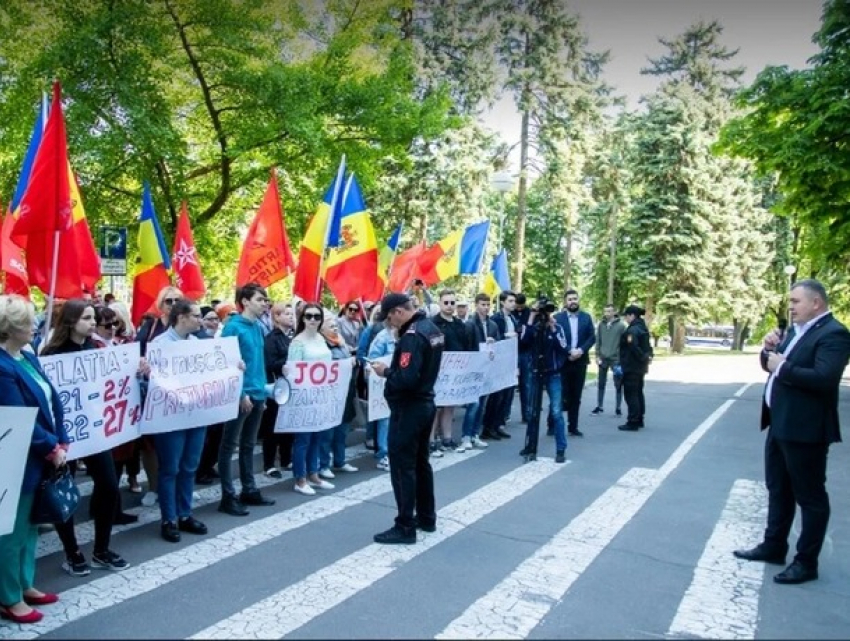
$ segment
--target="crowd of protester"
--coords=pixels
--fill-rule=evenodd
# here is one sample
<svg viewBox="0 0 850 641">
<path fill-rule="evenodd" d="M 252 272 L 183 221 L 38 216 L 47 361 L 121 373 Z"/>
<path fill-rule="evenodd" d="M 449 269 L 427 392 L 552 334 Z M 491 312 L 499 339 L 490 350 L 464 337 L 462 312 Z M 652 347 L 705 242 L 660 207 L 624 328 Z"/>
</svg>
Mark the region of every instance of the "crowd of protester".
<svg viewBox="0 0 850 641">
<path fill-rule="evenodd" d="M 94 485 L 88 511 L 94 523 L 94 546 L 88 559 L 77 544 L 75 518 L 54 525 L 64 548 L 63 569 L 72 576 L 87 576 L 93 567 L 120 572 L 131 564 L 110 546 L 113 525 L 133 522 L 139 518 L 123 511 L 119 483 L 126 474 L 128 492 L 140 496 L 144 507 L 160 506 L 162 539 L 179 542 L 183 534 L 205 535 L 208 527 L 192 514 L 192 498 L 196 485 L 221 484 L 220 512 L 243 517 L 254 507 L 269 507 L 276 503 L 258 490 L 254 474 L 254 448 L 262 440 L 262 472 L 271 479 L 282 479 L 291 471 L 294 491 L 307 497 L 334 490 L 334 477 L 360 471 L 346 459 L 346 440 L 358 414 L 366 428 L 366 448 L 372 452 L 376 469 L 389 472 L 388 439 L 389 419 L 365 420 L 370 362 L 393 354 L 398 337 L 389 323 L 380 321 L 380 303 L 348 301 L 336 311 L 315 303 L 270 301 L 264 289 L 253 282 L 239 288 L 233 302 L 215 300 L 203 305 L 185 298 L 179 288 L 168 286 L 159 293 L 154 310 L 135 328 L 126 304 L 111 296 L 57 302 L 51 319 L 36 315 L 30 302 L 14 295 L 0 296 L 0 405 L 37 407 L 38 417 L 28 457 L 15 531 L 0 538 L 0 616 L 21 623 L 40 621 L 42 614 L 31 606 L 55 602 L 57 596 L 34 588 L 36 528 L 28 522 L 36 484 L 48 468 L 65 465 L 69 439 L 63 425 L 61 404 L 37 357 L 138 342 L 142 356 L 138 374 L 144 399 L 150 369 L 144 357 L 151 342 L 159 344 L 233 336 L 238 341 L 244 380 L 237 417 L 224 423 L 145 436 L 115 448 L 66 463 L 78 477 L 87 473 Z M 545 388 L 549 395 L 551 429 L 556 438 L 559 462 L 567 446 L 563 413 L 569 415 L 568 433 L 579 437 L 578 410 L 591 347 L 601 337 L 597 358 L 601 375 L 596 415 L 601 414 L 607 370 L 612 369 L 617 392 L 616 413 L 620 414 L 622 376 L 618 374 L 618 347 L 627 327 L 609 307 L 598 327 L 578 307 L 578 294 L 571 290 L 565 298 L 565 307 L 539 330 L 551 332 L 551 360 L 545 373 Z M 451 289 L 443 289 L 434 295 L 417 282 L 408 294 L 416 306 L 424 309 L 445 338 L 445 351 L 476 351 L 483 345 L 516 337 L 518 348 L 518 384 L 522 423 L 530 420 L 531 335 L 539 309 L 521 293 L 502 292 L 491 315 L 491 297 L 478 293 L 470 304 Z M 291 433 L 275 431 L 279 406 L 266 394 L 268 384 L 288 375 L 288 362 L 332 360 L 351 359 L 354 370 L 341 423 L 325 431 Z M 484 396 L 464 407 L 438 407 L 431 431 L 430 456 L 437 457 L 488 447 L 488 443 L 510 439 L 509 425 L 517 387 Z M 242 492 L 236 493 L 231 462 L 235 453 Z M 462 419 L 457 439 L 454 427 L 455 417 Z"/>
</svg>

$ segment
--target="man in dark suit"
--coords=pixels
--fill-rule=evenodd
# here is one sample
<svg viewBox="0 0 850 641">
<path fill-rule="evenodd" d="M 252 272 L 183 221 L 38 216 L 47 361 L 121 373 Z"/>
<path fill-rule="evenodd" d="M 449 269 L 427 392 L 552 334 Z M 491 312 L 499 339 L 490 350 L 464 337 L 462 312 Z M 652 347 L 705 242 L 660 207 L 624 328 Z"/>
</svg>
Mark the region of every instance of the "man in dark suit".
<svg viewBox="0 0 850 641">
<path fill-rule="evenodd" d="M 818 579 L 818 558 L 825 536 L 830 514 L 830 505 L 825 485 L 828 447 L 832 443 L 841 441 L 837 406 L 840 381 L 850 355 L 850 333 L 830 313 L 827 293 L 820 282 L 810 279 L 793 284 L 790 295 L 790 307 L 793 327 L 784 337 L 779 329 L 766 336 L 761 354 L 761 366 L 770 373 L 763 398 L 761 429 L 769 428 L 765 445 L 765 474 L 769 497 L 767 524 L 762 542 L 753 549 L 734 551 L 735 557 L 747 560 L 784 564 L 797 503 L 801 509 L 801 530 L 793 563 L 773 578 L 779 584 L 795 584 Z"/>
<path fill-rule="evenodd" d="M 589 361 L 589 352 L 596 339 L 594 323 L 591 315 L 579 309 L 579 293 L 571 288 L 564 294 L 565 310 L 555 315 L 555 321 L 564 328 L 568 350 L 568 356 L 561 371 L 562 387 L 562 409 L 567 413 L 568 433 L 579 438 L 584 434 L 578 429 L 579 409 Z"/>
</svg>

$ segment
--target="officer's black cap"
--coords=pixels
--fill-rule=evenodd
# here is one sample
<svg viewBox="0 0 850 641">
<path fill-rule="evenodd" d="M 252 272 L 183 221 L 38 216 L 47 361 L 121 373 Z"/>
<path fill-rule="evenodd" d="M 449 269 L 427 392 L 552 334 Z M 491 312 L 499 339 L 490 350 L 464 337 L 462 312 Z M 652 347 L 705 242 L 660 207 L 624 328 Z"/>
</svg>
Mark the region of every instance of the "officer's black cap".
<svg viewBox="0 0 850 641">
<path fill-rule="evenodd" d="M 623 315 L 627 315 L 630 314 L 638 317 L 642 317 L 645 313 L 644 309 L 636 305 L 629 305 L 623 310 Z"/>
<path fill-rule="evenodd" d="M 399 293 L 389 293 L 383 297 L 380 304 L 381 308 L 380 314 L 378 320 L 385 321 L 387 317 L 392 310 L 409 302 L 411 302 L 409 296 Z"/>
</svg>

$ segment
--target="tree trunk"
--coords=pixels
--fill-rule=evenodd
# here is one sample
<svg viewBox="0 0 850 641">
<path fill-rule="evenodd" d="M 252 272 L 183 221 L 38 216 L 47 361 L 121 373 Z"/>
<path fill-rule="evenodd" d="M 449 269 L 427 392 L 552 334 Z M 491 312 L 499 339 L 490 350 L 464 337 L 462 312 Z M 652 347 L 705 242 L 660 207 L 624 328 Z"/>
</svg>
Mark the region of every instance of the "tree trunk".
<svg viewBox="0 0 850 641">
<path fill-rule="evenodd" d="M 526 219 L 527 179 L 529 136 L 529 114 L 526 110 L 522 115 L 520 149 L 520 168 L 517 198 L 516 234 L 514 252 L 516 268 L 515 279 L 513 284 L 515 291 L 522 291 L 522 283 L 524 267 L 524 250 Z"/>
<path fill-rule="evenodd" d="M 685 325 L 679 317 L 675 316 L 671 316 L 671 323 L 673 327 L 673 332 L 671 335 L 671 352 L 678 354 L 684 353 L 685 343 L 686 329 Z"/>
<path fill-rule="evenodd" d="M 419 236 L 421 240 L 427 242 L 427 237 L 428 215 L 424 213 L 419 217 Z"/>
<path fill-rule="evenodd" d="M 571 273 L 572 263 L 571 254 L 573 238 L 572 228 L 570 226 L 567 231 L 566 239 L 564 250 L 564 293 L 571 287 Z"/>
<path fill-rule="evenodd" d="M 609 218 L 609 227 L 610 243 L 608 285 L 606 302 L 610 304 L 614 304 L 614 288 L 616 269 L 617 222 L 617 204 L 613 201 Z M 656 339 L 656 347 L 657 345 L 657 337 Z"/>
</svg>

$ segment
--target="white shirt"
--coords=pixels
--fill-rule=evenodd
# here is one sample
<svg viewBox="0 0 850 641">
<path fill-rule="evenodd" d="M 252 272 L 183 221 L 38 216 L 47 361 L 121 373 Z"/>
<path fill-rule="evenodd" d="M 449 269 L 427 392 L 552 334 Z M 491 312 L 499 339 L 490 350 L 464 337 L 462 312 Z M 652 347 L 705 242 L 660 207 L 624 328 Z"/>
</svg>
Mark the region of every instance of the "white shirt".
<svg viewBox="0 0 850 641">
<path fill-rule="evenodd" d="M 794 324 L 794 333 L 783 354 L 786 358 L 790 354 L 792 350 L 809 329 L 830 312 L 828 309 L 827 311 L 805 323 L 801 325 Z M 770 375 L 765 388 L 765 402 L 770 409 L 771 403 L 771 395 L 774 382 L 784 364 L 784 360 L 778 366 L 776 370 Z"/>
<path fill-rule="evenodd" d="M 578 333 L 578 314 L 568 313 L 568 320 L 570 328 L 570 349 L 572 350 L 577 349 Z"/>
</svg>

